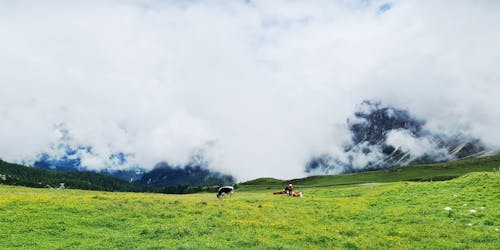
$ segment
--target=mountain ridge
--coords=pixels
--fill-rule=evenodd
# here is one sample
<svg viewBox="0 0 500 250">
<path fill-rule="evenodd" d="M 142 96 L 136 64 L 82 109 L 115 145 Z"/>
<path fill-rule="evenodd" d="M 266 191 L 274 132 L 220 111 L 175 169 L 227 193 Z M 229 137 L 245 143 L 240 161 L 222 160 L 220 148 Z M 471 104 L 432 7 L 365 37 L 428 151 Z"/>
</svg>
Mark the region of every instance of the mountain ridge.
<svg viewBox="0 0 500 250">
<path fill-rule="evenodd" d="M 342 153 L 330 153 L 326 152 L 315 155 L 306 163 L 305 172 L 311 175 L 360 172 L 368 170 L 382 169 L 394 166 L 436 163 L 497 154 L 498 152 L 488 147 L 479 139 L 459 133 L 446 134 L 433 132 L 425 127 L 426 121 L 414 116 L 407 110 L 385 105 L 376 101 L 363 101 L 357 108 L 353 116 L 347 119 L 347 126 L 351 134 L 350 140 L 344 144 Z"/>
</svg>

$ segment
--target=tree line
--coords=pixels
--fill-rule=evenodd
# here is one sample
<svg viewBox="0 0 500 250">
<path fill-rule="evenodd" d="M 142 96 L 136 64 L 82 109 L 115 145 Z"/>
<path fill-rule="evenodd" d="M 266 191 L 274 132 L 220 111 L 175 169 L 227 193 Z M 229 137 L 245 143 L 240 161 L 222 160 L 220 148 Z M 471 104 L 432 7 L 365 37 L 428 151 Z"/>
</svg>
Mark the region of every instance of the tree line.
<svg viewBox="0 0 500 250">
<path fill-rule="evenodd" d="M 135 182 L 131 183 L 121 179 L 93 172 L 83 172 L 79 171 L 69 172 L 61 172 L 35 168 L 10 163 L 0 160 L 0 184 L 24 186 L 38 188 L 58 188 L 64 182 L 64 188 L 102 191 L 131 192 L 148 192 L 172 194 L 184 194 L 204 192 L 216 192 L 220 185 L 196 185 L 175 185 L 160 187 L 149 186 L 144 184 Z"/>
</svg>

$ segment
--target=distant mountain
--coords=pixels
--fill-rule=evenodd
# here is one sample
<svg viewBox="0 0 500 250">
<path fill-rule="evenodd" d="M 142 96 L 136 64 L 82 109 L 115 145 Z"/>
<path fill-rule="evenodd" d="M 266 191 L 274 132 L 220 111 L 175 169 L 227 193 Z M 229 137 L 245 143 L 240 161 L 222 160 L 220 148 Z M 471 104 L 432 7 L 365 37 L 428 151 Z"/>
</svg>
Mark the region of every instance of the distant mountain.
<svg viewBox="0 0 500 250">
<path fill-rule="evenodd" d="M 165 162 L 161 162 L 156 165 L 154 169 L 144 174 L 141 179 L 136 182 L 147 186 L 160 187 L 182 185 L 198 186 L 199 185 L 218 185 L 236 183 L 235 178 L 230 175 L 220 173 L 209 169 L 203 164 L 190 163 L 184 166 L 173 166 Z"/>
<path fill-rule="evenodd" d="M 61 143 L 55 146 L 61 154 L 57 156 L 46 153 L 39 154 L 33 164 L 25 163 L 27 165 L 32 165 L 36 168 L 48 170 L 53 170 L 63 172 L 83 171 L 84 172 L 88 171 L 105 174 L 131 182 L 135 181 L 141 178 L 145 171 L 144 169 L 137 167 L 130 167 L 126 168 L 129 155 L 120 152 L 109 155 L 109 160 L 114 164 L 111 166 L 103 166 L 104 168 L 97 170 L 92 170 L 83 165 L 81 157 L 82 154 L 93 154 L 93 149 L 89 146 L 71 146 L 67 143 L 68 131 L 65 131 L 63 139 Z"/>
<path fill-rule="evenodd" d="M 114 177 L 133 183 L 138 183 L 147 185 L 150 187 L 159 187 L 179 185 L 186 185 L 190 186 L 197 185 L 216 185 L 230 183 L 235 183 L 235 179 L 229 175 L 210 170 L 207 162 L 205 162 L 201 156 L 197 155 L 192 156 L 190 162 L 184 166 L 175 166 L 171 165 L 166 162 L 159 162 L 150 172 L 138 167 L 132 168 L 115 170 L 107 168 L 97 171 L 93 170 L 89 170 L 81 164 L 81 160 L 76 153 L 78 150 L 73 150 L 67 146 L 60 146 L 66 150 L 66 154 L 61 157 L 53 157 L 47 154 L 41 154 L 37 161 L 32 165 L 36 168 L 48 170 L 53 170 L 63 172 L 72 172 L 76 171 L 85 172 L 91 171 L 102 174 Z M 126 162 L 125 156 L 118 155 L 116 159 L 122 159 L 123 162 Z"/>
<path fill-rule="evenodd" d="M 99 170 L 90 170 L 86 167 L 81 165 L 81 160 L 77 157 L 71 157 L 71 155 L 65 155 L 59 158 L 54 158 L 50 157 L 46 154 L 42 154 L 37 161 L 34 162 L 33 166 L 40 169 L 51 170 L 62 172 L 72 172 L 76 171 L 87 172 L 94 172 L 103 174 L 121 179 L 130 182 L 134 181 L 139 180 L 146 171 L 144 169 L 136 167 L 135 168 L 123 169 L 115 170 L 107 168 Z"/>
<path fill-rule="evenodd" d="M 453 135 L 437 134 L 425 129 L 425 121 L 415 117 L 406 110 L 388 106 L 383 106 L 380 102 L 364 101 L 358 108 L 352 117 L 347 122 L 351 135 L 351 141 L 344 146 L 344 152 L 340 154 L 323 153 L 312 158 L 305 167 L 306 172 L 312 174 L 333 174 L 355 172 L 373 169 L 380 169 L 400 165 L 407 165 L 431 163 L 449 161 L 473 157 L 493 155 L 495 151 L 489 149 L 478 139 L 459 134 Z"/>
<path fill-rule="evenodd" d="M 352 144 L 347 146 L 346 150 L 350 150 L 361 143 L 366 142 L 370 145 L 381 144 L 386 138 L 386 134 L 392 130 L 399 130 L 399 129 L 407 131 L 413 135 L 419 137 L 429 134 L 423 130 L 425 122 L 410 115 L 409 111 L 394 108 L 392 107 L 384 107 L 378 102 L 364 101 L 354 113 L 354 118 L 348 119 L 348 125 L 352 135 Z"/>
<path fill-rule="evenodd" d="M 83 162 L 82 156 L 94 155 L 92 146 L 74 145 L 71 141 L 70 131 L 62 125 L 55 128 L 60 132 L 61 136 L 59 142 L 51 146 L 51 152 L 56 152 L 55 154 L 43 153 L 39 154 L 33 164 L 26 163 L 40 169 L 68 172 L 80 171 L 85 172 L 91 171 L 122 179 L 131 183 L 142 183 L 151 187 L 160 187 L 178 185 L 215 185 L 236 182 L 232 176 L 213 171 L 209 169 L 208 164 L 202 157 L 204 148 L 201 148 L 194 152 L 189 163 L 184 166 L 174 166 L 165 162 L 161 162 L 155 165 L 154 169 L 148 172 L 145 168 L 130 166 L 129 161 L 133 155 L 120 152 L 116 152 L 109 155 L 107 162 L 104 162 L 100 170 L 89 169 Z"/>
</svg>

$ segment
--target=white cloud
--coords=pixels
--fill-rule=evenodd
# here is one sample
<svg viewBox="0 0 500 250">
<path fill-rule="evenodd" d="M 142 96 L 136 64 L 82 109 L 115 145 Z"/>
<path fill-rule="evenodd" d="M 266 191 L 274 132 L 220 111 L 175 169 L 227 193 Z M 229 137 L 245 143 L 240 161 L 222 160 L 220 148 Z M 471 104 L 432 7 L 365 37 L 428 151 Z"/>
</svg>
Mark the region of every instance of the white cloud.
<svg viewBox="0 0 500 250">
<path fill-rule="evenodd" d="M 386 138 L 386 143 L 405 152 L 410 152 L 413 158 L 418 158 L 424 156 L 429 156 L 438 161 L 450 160 L 450 156 L 448 150 L 445 148 L 440 148 L 438 142 L 432 141 L 432 137 L 420 137 L 418 138 L 414 136 L 407 130 L 392 130 L 387 133 Z"/>
<path fill-rule="evenodd" d="M 211 158 L 216 169 L 229 171 L 241 179 L 268 176 L 285 178 L 302 176 L 304 164 L 312 154 L 335 150 L 334 141 L 343 142 L 346 136 L 345 120 L 361 100 L 374 98 L 404 108 L 427 120 L 430 130 L 464 130 L 498 147 L 500 143 L 499 121 L 500 59 L 500 3 L 490 1 L 394 1 L 390 10 L 380 13 L 379 8 L 385 1 L 253 1 L 248 4 L 243 1 L 44 1 L 1 1 L 0 9 L 0 157 L 13 161 L 26 160 L 50 149 L 50 143 L 57 143 L 53 125 L 64 123 L 70 131 L 73 145 L 92 145 L 95 154 L 83 160 L 96 167 L 114 152 L 123 152 L 135 155 L 131 163 L 150 168 L 157 161 L 185 162 L 193 151 L 211 141 Z"/>
</svg>

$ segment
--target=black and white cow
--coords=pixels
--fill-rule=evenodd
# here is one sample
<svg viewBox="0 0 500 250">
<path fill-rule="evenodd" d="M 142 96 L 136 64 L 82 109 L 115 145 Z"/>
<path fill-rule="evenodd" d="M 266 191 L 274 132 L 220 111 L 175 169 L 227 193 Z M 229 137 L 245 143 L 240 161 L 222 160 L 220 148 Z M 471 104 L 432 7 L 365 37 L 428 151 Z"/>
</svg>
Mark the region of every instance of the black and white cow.
<svg viewBox="0 0 500 250">
<path fill-rule="evenodd" d="M 220 188 L 219 187 L 217 194 L 217 198 L 219 198 L 219 199 L 223 197 L 227 194 L 229 194 L 231 197 L 234 192 L 234 187 L 230 186 L 225 186 Z"/>
</svg>

